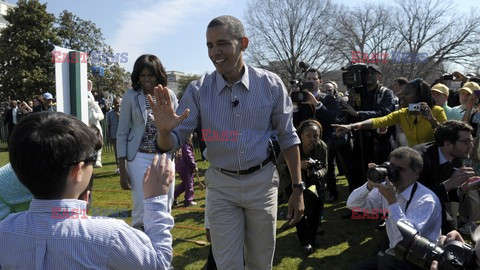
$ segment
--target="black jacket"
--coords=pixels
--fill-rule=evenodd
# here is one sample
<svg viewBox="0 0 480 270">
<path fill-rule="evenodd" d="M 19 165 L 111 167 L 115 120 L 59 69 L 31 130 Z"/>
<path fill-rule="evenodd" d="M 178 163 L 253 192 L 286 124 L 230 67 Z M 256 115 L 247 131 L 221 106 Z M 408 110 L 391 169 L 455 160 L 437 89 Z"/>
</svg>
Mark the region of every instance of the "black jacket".
<svg viewBox="0 0 480 270">
<path fill-rule="evenodd" d="M 339 110 L 338 105 L 336 99 L 332 96 L 328 95 L 323 98 L 319 98 L 323 105 L 318 109 L 308 104 L 299 104 L 297 112 L 293 112 L 293 122 L 296 129 L 304 120 L 314 119 L 320 122 L 323 130 L 322 139 L 324 142 L 328 142 L 331 137 L 333 129 L 332 130 L 331 124 L 337 123 L 337 115 L 339 114 Z"/>
<path fill-rule="evenodd" d="M 438 145 L 433 142 L 421 144 L 412 147 L 421 154 L 424 162 L 421 174 L 418 181 L 434 192 L 440 200 L 442 207 L 442 233 L 446 233 L 453 229 L 449 223 L 447 222 L 444 204 L 453 201 L 458 202 L 460 199 L 457 193 L 457 189 L 453 189 L 447 193 L 442 183 L 444 181 L 450 178 L 454 172 L 454 168 L 458 168 L 461 167 L 463 160 L 454 158 L 452 162 L 448 162 L 441 165 L 439 163 L 439 150 Z"/>
</svg>

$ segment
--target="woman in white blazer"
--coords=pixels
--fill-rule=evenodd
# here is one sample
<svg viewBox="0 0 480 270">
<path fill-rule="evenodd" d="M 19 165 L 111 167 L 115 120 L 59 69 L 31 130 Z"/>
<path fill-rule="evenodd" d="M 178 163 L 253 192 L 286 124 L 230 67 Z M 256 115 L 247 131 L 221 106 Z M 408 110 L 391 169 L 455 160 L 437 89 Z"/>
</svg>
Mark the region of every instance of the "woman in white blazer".
<svg viewBox="0 0 480 270">
<path fill-rule="evenodd" d="M 143 180 L 144 172 L 151 163 L 156 153 L 154 147 L 156 132 L 152 111 L 147 99 L 149 93 L 155 101 L 153 88 L 159 84 L 165 87 L 167 86 L 167 74 L 160 60 L 154 55 L 145 54 L 141 56 L 136 60 L 131 76 L 132 88 L 127 90 L 122 99 L 119 123 L 116 136 L 117 138 L 117 150 L 120 172 L 120 181 L 121 185 L 124 190 L 132 189 L 132 226 L 138 228 L 142 228 L 143 224 Z M 176 96 L 173 91 L 169 90 L 172 101 L 173 109 L 176 110 L 178 103 Z M 173 188 L 169 194 L 169 208 L 172 204 L 173 200 Z"/>
</svg>

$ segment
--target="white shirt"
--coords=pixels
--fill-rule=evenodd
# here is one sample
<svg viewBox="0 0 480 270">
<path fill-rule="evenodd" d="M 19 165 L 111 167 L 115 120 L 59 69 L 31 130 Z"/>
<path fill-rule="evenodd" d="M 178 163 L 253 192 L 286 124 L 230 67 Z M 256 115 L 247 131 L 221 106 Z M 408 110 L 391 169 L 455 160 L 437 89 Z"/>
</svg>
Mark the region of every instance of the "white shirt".
<svg viewBox="0 0 480 270">
<path fill-rule="evenodd" d="M 167 195 L 163 195 L 144 200 L 144 219 L 145 233 L 131 227 L 121 220 L 104 217 L 86 215 L 86 201 L 69 199 L 59 200 L 32 200 L 29 211 L 12 214 L 0 222 L 0 269 L 36 269 L 40 270 L 61 269 L 169 269 L 173 255 L 171 231 L 174 221 L 167 207 Z"/>
<path fill-rule="evenodd" d="M 389 205 L 387 201 L 375 187 L 370 192 L 367 187 L 367 183 L 356 189 L 351 193 L 347 201 L 347 207 L 358 212 L 363 212 L 363 210 L 382 209 L 388 209 L 389 216 L 386 222 L 386 229 L 390 244 L 390 248 L 394 248 L 397 243 L 403 239 L 396 224 L 399 219 L 408 223 L 421 233 L 420 235 L 436 243 L 437 239 L 441 236 L 441 206 L 438 197 L 430 190 L 423 185 L 417 182 L 418 186 L 405 214 L 405 207 L 410 198 L 413 186 L 413 184 L 408 187 L 402 192 L 396 194 L 397 202 Z"/>
</svg>

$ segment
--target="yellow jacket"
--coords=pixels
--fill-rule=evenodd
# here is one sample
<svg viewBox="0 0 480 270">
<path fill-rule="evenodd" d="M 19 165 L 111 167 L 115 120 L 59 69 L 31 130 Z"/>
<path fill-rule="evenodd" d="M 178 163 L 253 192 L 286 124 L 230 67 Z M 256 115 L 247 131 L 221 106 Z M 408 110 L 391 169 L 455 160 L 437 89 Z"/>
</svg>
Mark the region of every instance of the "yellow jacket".
<svg viewBox="0 0 480 270">
<path fill-rule="evenodd" d="M 434 140 L 434 130 L 432 127 L 430 122 L 420 115 L 412 114 L 408 112 L 408 108 L 403 108 L 393 112 L 385 116 L 376 118 L 372 118 L 373 124 L 373 128 L 378 128 L 385 127 L 397 124 L 401 125 L 403 129 L 408 142 L 408 146 L 412 146 Z M 443 123 L 447 121 L 444 109 L 438 106 L 434 106 L 432 110 L 432 114 L 439 123 Z"/>
</svg>

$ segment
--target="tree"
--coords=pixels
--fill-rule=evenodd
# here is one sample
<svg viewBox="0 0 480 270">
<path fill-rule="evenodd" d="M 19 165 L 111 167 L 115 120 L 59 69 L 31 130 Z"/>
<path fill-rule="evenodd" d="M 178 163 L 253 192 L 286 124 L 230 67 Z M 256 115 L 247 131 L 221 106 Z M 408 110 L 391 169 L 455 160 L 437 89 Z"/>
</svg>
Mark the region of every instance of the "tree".
<svg viewBox="0 0 480 270">
<path fill-rule="evenodd" d="M 366 5 L 349 8 L 343 8 L 336 18 L 338 30 L 333 40 L 332 45 L 339 53 L 351 60 L 355 51 L 371 56 L 375 54 L 386 56 L 387 63 L 379 63 L 382 69 L 383 81 L 388 82 L 399 75 L 409 78 L 422 77 L 428 81 L 432 81 L 445 72 L 444 68 L 449 62 L 460 64 L 465 66 L 472 62 L 472 57 L 478 55 L 480 16 L 473 14 L 467 15 L 459 13 L 447 2 L 435 0 L 408 0 L 404 1 L 396 1 L 396 5 L 391 6 L 379 5 Z"/>
<path fill-rule="evenodd" d="M 101 93 L 105 91 L 118 95 L 122 95 L 127 88 L 130 77 L 129 73 L 119 66 L 120 57 L 114 53 L 113 49 L 104 42 L 104 38 L 100 28 L 97 28 L 96 24 L 90 21 L 82 19 L 65 9 L 57 20 L 58 25 L 57 29 L 57 33 L 61 40 L 61 45 L 66 48 L 88 53 L 88 63 L 89 79 L 91 79 L 94 85 L 94 91 Z M 103 77 L 97 76 L 91 73 L 91 66 L 99 66 L 105 68 L 105 73 Z"/>
<path fill-rule="evenodd" d="M 12 99 L 14 98 L 26 100 L 31 99 L 33 95 L 40 94 L 47 91 L 52 92 L 54 88 L 54 67 L 51 52 L 53 50 L 54 44 L 58 44 L 58 39 L 53 30 L 53 24 L 56 18 L 51 14 L 46 12 L 46 4 L 40 4 L 38 0 L 18 0 L 16 8 L 10 10 L 4 18 L 10 23 L 2 32 L 0 39 L 0 83 L 1 87 L 0 96 L 0 100 Z"/>
<path fill-rule="evenodd" d="M 329 44 L 329 40 L 334 34 L 334 23 L 332 15 L 336 13 L 336 7 L 328 0 L 323 1 L 315 0 L 253 0 L 248 3 L 245 13 L 247 25 L 247 35 L 250 39 L 249 47 L 246 52 L 247 59 L 252 61 L 254 65 L 270 70 L 278 74 L 286 82 L 296 78 L 299 73 L 298 65 L 301 60 L 313 66 L 319 67 L 323 71 L 328 70 L 338 62 L 338 54 L 334 54 Z"/>
<path fill-rule="evenodd" d="M 397 32 L 403 39 L 404 48 L 415 55 L 421 52 L 428 52 L 429 56 L 426 65 L 415 65 L 415 63 L 409 63 L 401 73 L 410 78 L 415 77 L 428 77 L 432 72 L 437 71 L 439 67 L 443 67 L 443 63 L 456 63 L 464 66 L 471 62 L 472 58 L 478 55 L 479 51 L 480 35 L 480 16 L 472 12 L 470 15 L 462 14 L 456 11 L 454 7 L 448 2 L 436 0 L 408 0 L 396 2 L 399 7 L 397 14 L 395 27 Z"/>
<path fill-rule="evenodd" d="M 336 14 L 336 20 L 337 30 L 335 34 L 331 39 L 331 46 L 346 59 L 350 60 L 355 57 L 355 52 L 360 52 L 370 54 L 371 52 L 380 53 L 388 53 L 392 48 L 393 50 L 400 39 L 396 36 L 390 18 L 390 13 L 386 7 L 381 5 L 364 4 L 364 5 L 350 9 L 343 7 L 339 9 L 339 13 Z"/>
<path fill-rule="evenodd" d="M 201 76 L 194 74 L 189 74 L 181 76 L 178 80 L 178 89 L 179 91 L 177 95 L 178 100 L 180 100 L 182 98 L 183 94 L 187 88 L 189 84 L 193 81 L 198 80 L 202 77 Z"/>
<path fill-rule="evenodd" d="M 94 51 L 100 51 L 104 46 L 104 40 L 103 35 L 100 29 L 96 27 L 95 23 L 88 21 L 82 19 L 65 9 L 59 16 L 57 20 L 58 25 L 57 34 L 61 40 L 61 46 L 70 49 L 88 53 L 90 55 Z"/>
</svg>

